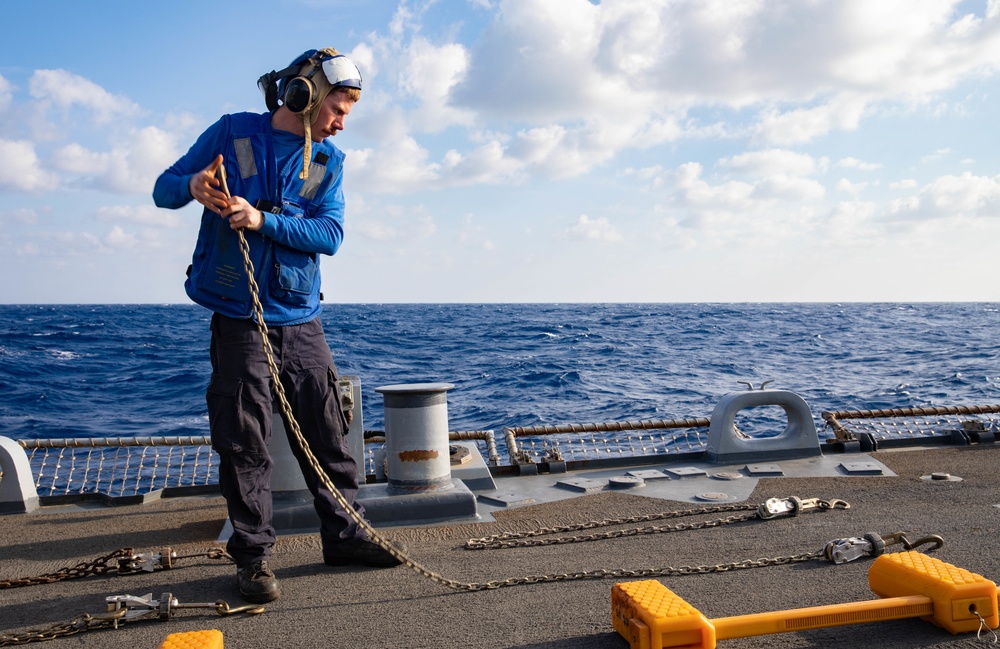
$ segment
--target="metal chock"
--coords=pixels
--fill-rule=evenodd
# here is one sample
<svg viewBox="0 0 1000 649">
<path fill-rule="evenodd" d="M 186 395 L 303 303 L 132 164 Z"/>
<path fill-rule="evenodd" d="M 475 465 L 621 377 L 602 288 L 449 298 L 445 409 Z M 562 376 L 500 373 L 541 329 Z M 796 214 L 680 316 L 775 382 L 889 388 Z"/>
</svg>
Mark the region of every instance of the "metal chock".
<svg viewBox="0 0 1000 649">
<path fill-rule="evenodd" d="M 758 507 L 757 514 L 760 519 L 766 520 L 782 516 L 796 516 L 802 512 L 814 509 L 824 510 L 835 509 L 850 509 L 850 503 L 839 499 L 827 500 L 816 498 L 803 499 L 793 496 L 788 498 L 771 498 Z"/>
<path fill-rule="evenodd" d="M 940 549 L 945 542 L 939 535 L 929 535 L 912 542 L 907 539 L 905 530 L 895 533 L 881 536 L 873 533 L 866 534 L 862 537 L 848 537 L 831 541 L 824 547 L 824 553 L 827 559 L 836 564 L 847 563 L 863 557 L 877 557 L 883 554 L 886 548 L 895 545 L 901 545 L 908 551 L 927 544 L 934 544 L 928 551 Z"/>
<path fill-rule="evenodd" d="M 210 609 L 221 616 L 243 613 L 254 615 L 264 613 L 264 607 L 257 605 L 249 605 L 237 607 L 231 607 L 223 599 L 212 603 L 182 603 L 170 593 L 163 593 L 158 600 L 154 600 L 152 593 L 140 597 L 126 594 L 105 597 L 108 616 L 112 621 L 112 625 L 116 630 L 119 624 L 138 619 L 149 617 L 156 617 L 161 620 L 170 620 L 176 613 L 177 609 Z"/>
</svg>

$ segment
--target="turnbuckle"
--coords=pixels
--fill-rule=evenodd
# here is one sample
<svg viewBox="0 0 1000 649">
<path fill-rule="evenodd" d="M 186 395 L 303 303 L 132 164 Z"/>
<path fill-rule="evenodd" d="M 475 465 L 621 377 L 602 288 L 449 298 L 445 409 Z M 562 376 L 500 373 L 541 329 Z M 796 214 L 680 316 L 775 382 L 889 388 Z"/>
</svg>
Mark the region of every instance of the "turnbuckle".
<svg viewBox="0 0 1000 649">
<path fill-rule="evenodd" d="M 865 556 L 877 557 L 884 553 L 885 548 L 894 545 L 901 544 L 907 550 L 912 550 L 923 545 L 934 544 L 928 551 L 937 550 L 943 546 L 944 542 L 943 538 L 937 535 L 929 535 L 912 542 L 907 539 L 905 530 L 896 533 L 882 536 L 872 533 L 866 534 L 862 537 L 850 537 L 832 540 L 824 547 L 824 553 L 827 559 L 836 564 L 846 563 Z"/>
<path fill-rule="evenodd" d="M 816 498 L 803 499 L 793 496 L 788 498 L 773 498 L 769 499 L 758 507 L 757 512 L 758 519 L 767 520 L 781 516 L 796 516 L 801 512 L 813 509 L 825 510 L 834 509 L 850 509 L 850 503 L 839 499 L 827 500 Z"/>
<path fill-rule="evenodd" d="M 159 552 L 135 553 L 131 548 L 127 548 L 127 554 L 118 559 L 117 574 L 130 574 L 138 572 L 153 572 L 159 570 L 168 570 L 174 567 L 176 560 L 198 557 L 206 557 L 212 559 L 231 559 L 227 552 L 221 548 L 212 548 L 207 551 L 180 555 L 168 547 Z"/>
<path fill-rule="evenodd" d="M 223 600 L 219 600 L 213 603 L 181 603 L 170 593 L 163 593 L 158 600 L 154 600 L 152 592 L 142 597 L 130 595 L 116 595 L 105 597 L 107 614 L 101 618 L 111 620 L 113 628 L 117 629 L 120 623 L 147 617 L 156 617 L 161 620 L 169 620 L 174 616 L 177 609 L 211 609 L 221 616 L 226 616 L 241 613 L 256 615 L 264 612 L 264 606 L 248 605 L 236 607 L 230 607 L 228 603 Z"/>
</svg>

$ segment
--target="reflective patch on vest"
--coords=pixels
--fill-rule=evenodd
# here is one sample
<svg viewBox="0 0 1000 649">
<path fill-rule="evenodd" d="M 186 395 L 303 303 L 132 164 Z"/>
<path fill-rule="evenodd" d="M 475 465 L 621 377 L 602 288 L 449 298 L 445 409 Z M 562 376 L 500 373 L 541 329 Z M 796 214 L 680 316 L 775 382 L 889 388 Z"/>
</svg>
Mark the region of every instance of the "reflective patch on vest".
<svg viewBox="0 0 1000 649">
<path fill-rule="evenodd" d="M 318 188 L 325 176 L 326 169 L 325 165 L 314 162 L 310 164 L 308 177 L 304 182 L 299 194 L 302 197 L 311 200 L 315 197 Z"/>
<path fill-rule="evenodd" d="M 238 165 L 240 169 L 241 178 L 245 179 L 257 174 L 253 150 L 250 138 L 239 138 L 234 141 Z"/>
</svg>

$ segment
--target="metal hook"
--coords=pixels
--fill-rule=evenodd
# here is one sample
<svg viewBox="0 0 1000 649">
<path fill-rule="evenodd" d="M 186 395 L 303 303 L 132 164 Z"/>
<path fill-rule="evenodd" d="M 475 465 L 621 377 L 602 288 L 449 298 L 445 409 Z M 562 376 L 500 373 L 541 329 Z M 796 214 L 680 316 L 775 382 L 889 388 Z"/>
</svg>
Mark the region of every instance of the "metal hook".
<svg viewBox="0 0 1000 649">
<path fill-rule="evenodd" d="M 981 636 L 984 629 L 985 629 L 991 633 L 993 637 L 991 644 L 997 644 L 1000 639 L 995 630 L 988 626 L 986 621 L 976 608 L 975 603 L 969 606 L 970 612 L 974 614 L 979 619 L 980 623 L 979 629 L 977 631 L 977 640 L 983 640 Z"/>
<path fill-rule="evenodd" d="M 266 610 L 263 606 L 250 604 L 236 607 L 231 607 L 225 600 L 218 600 L 215 604 L 216 612 L 221 616 L 226 616 L 241 613 L 246 613 L 250 615 L 257 615 L 262 613 Z"/>
<path fill-rule="evenodd" d="M 900 544 L 907 550 L 912 550 L 926 544 L 934 544 L 928 551 L 933 551 L 939 549 L 944 546 L 944 541 L 942 537 L 938 535 L 931 535 L 925 536 L 913 542 L 906 538 L 907 531 L 900 531 L 893 534 L 881 536 L 886 546 Z"/>
<path fill-rule="evenodd" d="M 912 550 L 922 545 L 930 544 L 934 544 L 934 546 L 928 550 L 928 552 L 940 549 L 944 545 L 944 541 L 942 537 L 938 535 L 930 535 L 923 537 L 912 543 L 907 540 L 902 534 L 900 540 L 906 550 Z"/>
</svg>

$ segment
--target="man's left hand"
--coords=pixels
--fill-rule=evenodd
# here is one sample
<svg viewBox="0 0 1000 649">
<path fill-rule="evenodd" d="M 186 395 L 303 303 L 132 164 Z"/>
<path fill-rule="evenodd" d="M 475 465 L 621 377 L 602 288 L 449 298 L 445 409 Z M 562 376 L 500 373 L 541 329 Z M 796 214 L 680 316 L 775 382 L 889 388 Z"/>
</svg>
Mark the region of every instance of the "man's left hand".
<svg viewBox="0 0 1000 649">
<path fill-rule="evenodd" d="M 229 206 L 221 212 L 221 216 L 229 220 L 230 227 L 234 230 L 245 228 L 253 231 L 257 231 L 262 227 L 264 220 L 263 214 L 247 202 L 243 197 L 237 196 L 233 196 L 229 202 Z"/>
</svg>

